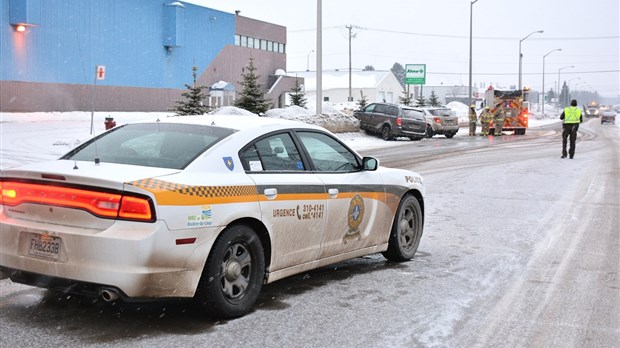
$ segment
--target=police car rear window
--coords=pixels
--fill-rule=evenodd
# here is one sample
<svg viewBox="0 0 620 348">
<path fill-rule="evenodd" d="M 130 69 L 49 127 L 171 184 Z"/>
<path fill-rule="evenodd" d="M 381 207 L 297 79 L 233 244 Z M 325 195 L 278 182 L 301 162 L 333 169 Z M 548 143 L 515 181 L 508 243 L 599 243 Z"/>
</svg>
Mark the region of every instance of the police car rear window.
<svg viewBox="0 0 620 348">
<path fill-rule="evenodd" d="M 84 144 L 62 157 L 62 159 L 86 161 L 94 161 L 97 157 L 101 163 L 113 163 L 175 169 L 183 169 L 203 152 L 235 131 L 226 128 L 198 125 L 158 123 L 140 123 L 125 125 L 114 129 Z"/>
</svg>

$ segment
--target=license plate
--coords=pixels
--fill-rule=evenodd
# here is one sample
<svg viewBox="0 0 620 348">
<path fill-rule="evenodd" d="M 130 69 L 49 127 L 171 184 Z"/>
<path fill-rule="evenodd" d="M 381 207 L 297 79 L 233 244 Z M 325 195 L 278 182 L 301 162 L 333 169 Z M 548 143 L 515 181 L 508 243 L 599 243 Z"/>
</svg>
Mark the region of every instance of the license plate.
<svg viewBox="0 0 620 348">
<path fill-rule="evenodd" d="M 55 260 L 59 259 L 61 248 L 61 240 L 60 238 L 48 235 L 36 234 L 31 234 L 30 236 L 29 247 L 28 251 L 30 255 L 48 258 Z"/>
</svg>

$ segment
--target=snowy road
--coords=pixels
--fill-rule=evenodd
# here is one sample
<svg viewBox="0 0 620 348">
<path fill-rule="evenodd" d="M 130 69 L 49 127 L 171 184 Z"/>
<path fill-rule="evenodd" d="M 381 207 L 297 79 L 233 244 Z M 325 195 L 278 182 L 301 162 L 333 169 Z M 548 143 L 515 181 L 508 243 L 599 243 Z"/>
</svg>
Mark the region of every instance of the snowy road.
<svg viewBox="0 0 620 348">
<path fill-rule="evenodd" d="M 346 141 L 363 154 L 378 156 L 384 165 L 414 169 L 424 176 L 427 186 L 425 234 L 414 260 L 399 264 L 386 262 L 380 255 L 361 258 L 288 278 L 265 287 L 254 312 L 240 319 L 218 323 L 201 318 L 189 302 L 110 305 L 54 295 L 43 290 L 0 281 L 0 347 L 19 346 L 201 346 L 378 347 L 615 347 L 620 340 L 620 127 L 600 125 L 596 119 L 581 125 L 575 159 L 560 159 L 559 124 L 528 129 L 528 135 L 497 138 L 468 137 L 461 133 L 451 140 L 440 137 L 414 142 L 391 142 L 381 149 L 373 139 Z M 81 133 L 54 123 L 46 133 L 33 126 L 4 123 L 2 131 L 2 167 L 54 157 L 65 152 Z"/>
</svg>

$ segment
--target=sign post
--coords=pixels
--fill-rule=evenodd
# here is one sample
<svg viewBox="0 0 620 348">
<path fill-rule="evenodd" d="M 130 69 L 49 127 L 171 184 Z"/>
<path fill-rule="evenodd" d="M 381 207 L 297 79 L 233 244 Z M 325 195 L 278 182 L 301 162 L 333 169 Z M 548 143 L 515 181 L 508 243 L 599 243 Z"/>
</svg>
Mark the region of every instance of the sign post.
<svg viewBox="0 0 620 348">
<path fill-rule="evenodd" d="M 426 79 L 426 64 L 405 64 L 405 84 L 409 85 L 413 84 L 414 85 L 420 85 L 420 96 L 423 96 L 422 88 L 425 83 Z"/>
</svg>

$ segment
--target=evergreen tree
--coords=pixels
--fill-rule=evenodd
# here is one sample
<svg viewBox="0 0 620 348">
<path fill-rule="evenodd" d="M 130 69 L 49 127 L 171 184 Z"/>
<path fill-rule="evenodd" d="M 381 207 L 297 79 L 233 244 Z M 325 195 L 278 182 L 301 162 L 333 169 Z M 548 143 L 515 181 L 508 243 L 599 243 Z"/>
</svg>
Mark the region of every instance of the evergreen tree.
<svg viewBox="0 0 620 348">
<path fill-rule="evenodd" d="M 395 76 L 401 85 L 401 86 L 405 87 L 405 79 L 406 73 L 404 68 L 400 63 L 396 62 L 391 69 L 391 71 Z"/>
<path fill-rule="evenodd" d="M 361 97 L 357 102 L 358 105 L 360 110 L 364 108 L 368 103 L 367 97 L 362 93 L 364 92 L 360 90 L 360 93 Z"/>
<path fill-rule="evenodd" d="M 301 86 L 300 86 L 297 78 L 295 81 L 295 87 L 291 89 L 292 94 L 290 95 L 291 97 L 291 101 L 292 105 L 300 106 L 301 107 L 305 108 L 307 103 L 307 100 L 305 96 L 305 92 L 303 91 Z"/>
<path fill-rule="evenodd" d="M 399 100 L 401 104 L 409 106 L 411 104 L 412 100 L 411 94 L 409 92 L 407 86 L 404 86 L 403 89 L 402 94 L 403 92 L 403 96 L 399 96 Z"/>
<path fill-rule="evenodd" d="M 420 96 L 416 99 L 417 103 L 417 106 L 423 107 L 427 105 L 426 101 L 423 95 L 421 93 Z"/>
<path fill-rule="evenodd" d="M 234 102 L 235 106 L 257 114 L 263 114 L 269 109 L 271 105 L 265 98 L 265 94 L 262 90 L 262 86 L 258 82 L 259 76 L 255 75 L 256 68 L 253 63 L 253 58 L 249 58 L 249 63 L 246 68 L 246 73 L 242 74 L 243 81 L 238 82 L 243 88 L 238 98 Z"/>
<path fill-rule="evenodd" d="M 434 107 L 437 106 L 441 106 L 441 103 L 440 103 L 438 98 L 435 93 L 433 89 L 432 91 L 429 100 L 430 105 Z"/>
<path fill-rule="evenodd" d="M 375 70 L 374 66 L 370 65 L 366 65 L 363 70 L 364 71 L 375 71 Z"/>
<path fill-rule="evenodd" d="M 192 66 L 193 84 L 185 84 L 187 90 L 182 93 L 183 99 L 179 101 L 176 101 L 176 106 L 170 110 L 180 115 L 201 115 L 209 111 L 209 106 L 204 106 L 202 101 L 204 100 L 205 95 L 201 90 L 208 88 L 205 86 L 199 86 L 197 83 L 197 66 Z"/>
<path fill-rule="evenodd" d="M 555 90 L 554 92 L 553 88 L 549 88 L 551 89 L 547 92 L 546 98 L 547 97 L 549 102 L 550 102 L 556 97 L 555 94 Z"/>
<path fill-rule="evenodd" d="M 564 83 L 562 86 L 562 87 L 559 98 L 560 105 L 563 107 L 567 107 L 569 102 L 568 100 L 569 90 L 567 85 L 565 81 Z"/>
</svg>

